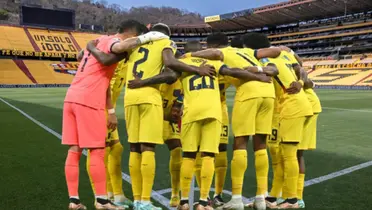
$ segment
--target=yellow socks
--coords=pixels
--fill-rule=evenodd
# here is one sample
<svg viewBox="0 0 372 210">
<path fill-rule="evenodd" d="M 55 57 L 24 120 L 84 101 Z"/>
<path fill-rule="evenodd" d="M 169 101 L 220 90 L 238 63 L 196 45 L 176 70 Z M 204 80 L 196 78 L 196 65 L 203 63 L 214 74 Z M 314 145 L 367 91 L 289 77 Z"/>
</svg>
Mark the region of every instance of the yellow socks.
<svg viewBox="0 0 372 210">
<path fill-rule="evenodd" d="M 201 154 L 202 153 L 198 152 L 196 158 L 195 169 L 194 167 L 195 178 L 199 188 L 201 187 L 201 171 L 202 163 Z"/>
<path fill-rule="evenodd" d="M 124 193 L 122 187 L 122 177 L 121 172 L 122 174 L 121 165 L 122 155 L 123 151 L 123 147 L 120 142 L 115 144 L 111 147 L 111 151 L 108 158 L 108 170 L 110 175 L 111 183 L 113 190 L 114 195 L 124 195 Z M 114 200 L 117 202 L 120 202 L 118 201 Z"/>
<path fill-rule="evenodd" d="M 173 149 L 170 153 L 169 169 L 171 177 L 172 197 L 179 196 L 180 186 L 180 174 L 182 159 L 182 149 L 179 147 Z"/>
<path fill-rule="evenodd" d="M 255 152 L 255 164 L 256 174 L 257 188 L 256 195 L 265 195 L 266 191 L 267 193 L 268 180 L 268 176 L 269 166 L 267 150 L 266 149 L 262 149 Z"/>
<path fill-rule="evenodd" d="M 133 197 L 135 201 L 141 201 L 142 188 L 142 184 L 141 165 L 141 154 L 139 153 L 134 152 L 130 152 L 129 161 L 129 170 L 131 178 L 132 186 Z"/>
<path fill-rule="evenodd" d="M 284 173 L 283 169 L 284 165 L 283 164 L 283 160 L 281 155 L 280 148 L 279 146 L 269 146 L 269 151 L 271 156 L 272 162 L 273 174 L 273 178 L 272 187 L 270 192 L 270 196 L 278 198 L 280 195 L 283 187 L 284 177 Z"/>
<path fill-rule="evenodd" d="M 299 170 L 299 167 L 297 159 L 297 145 L 291 144 L 280 144 L 282 157 L 283 157 L 284 165 L 284 178 L 283 197 L 284 199 L 291 198 L 297 198 L 297 186 Z"/>
<path fill-rule="evenodd" d="M 215 166 L 214 168 L 214 157 L 204 156 L 206 157 L 202 157 L 201 179 L 200 194 L 200 200 L 205 200 L 206 202 L 209 194 L 212 182 L 214 173 Z"/>
<path fill-rule="evenodd" d="M 141 200 L 144 201 L 150 201 L 152 189 L 154 181 L 155 173 L 155 153 L 152 151 L 144 151 L 146 152 L 142 152 L 141 170 L 142 178 L 142 189 Z"/>
<path fill-rule="evenodd" d="M 299 200 L 303 200 L 304 183 L 305 181 L 305 174 L 301 174 L 301 172 L 298 177 L 297 190 L 297 197 Z"/>
<path fill-rule="evenodd" d="M 231 170 L 232 188 L 232 195 L 242 195 L 242 190 L 244 178 L 244 175 L 247 168 L 247 152 L 244 148 L 244 150 L 234 150 L 232 162 L 231 160 Z"/>
<path fill-rule="evenodd" d="M 219 152 L 219 154 L 216 154 L 215 161 L 215 195 L 218 195 L 222 193 L 225 181 L 228 163 L 227 156 L 227 152 L 225 151 L 223 152 Z"/>
<path fill-rule="evenodd" d="M 191 170 L 195 167 L 195 159 L 187 158 L 183 158 L 181 168 L 181 177 L 180 181 L 181 187 L 181 199 L 188 199 L 189 194 L 190 190 L 190 185 L 192 181 L 193 173 L 195 171 Z"/>
</svg>

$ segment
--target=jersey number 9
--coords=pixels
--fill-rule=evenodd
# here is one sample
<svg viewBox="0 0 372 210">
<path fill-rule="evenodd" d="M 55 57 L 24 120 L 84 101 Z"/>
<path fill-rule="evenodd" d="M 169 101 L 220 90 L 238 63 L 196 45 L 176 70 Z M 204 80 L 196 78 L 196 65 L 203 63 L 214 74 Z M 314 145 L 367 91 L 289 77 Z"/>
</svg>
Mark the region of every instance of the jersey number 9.
<svg viewBox="0 0 372 210">
<path fill-rule="evenodd" d="M 214 89 L 214 78 L 207 76 L 194 75 L 194 76 L 190 78 L 189 83 L 189 87 L 190 91 L 204 89 Z M 209 80 L 208 85 L 207 83 L 207 79 Z M 202 80 L 199 80 L 200 79 Z"/>
<path fill-rule="evenodd" d="M 133 72 L 132 70 L 134 77 L 137 77 L 142 78 L 143 76 L 143 71 L 139 70 L 138 72 L 138 65 L 139 65 L 147 61 L 149 53 L 149 50 L 145 48 L 141 47 L 138 49 L 138 53 L 143 53 L 143 57 L 135 62 L 134 61 Z"/>
</svg>

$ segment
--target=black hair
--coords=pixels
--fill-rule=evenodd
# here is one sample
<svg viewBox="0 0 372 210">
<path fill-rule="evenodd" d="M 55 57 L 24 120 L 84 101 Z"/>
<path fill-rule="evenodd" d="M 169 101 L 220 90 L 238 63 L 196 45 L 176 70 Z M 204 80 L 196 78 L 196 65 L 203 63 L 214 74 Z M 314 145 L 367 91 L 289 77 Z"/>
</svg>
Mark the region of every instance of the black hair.
<svg viewBox="0 0 372 210">
<path fill-rule="evenodd" d="M 231 41 L 230 46 L 231 44 L 231 47 L 239 48 L 243 48 L 244 47 L 243 44 L 242 36 L 240 35 L 236 35 Z"/>
<path fill-rule="evenodd" d="M 171 32 L 169 27 L 165 24 L 161 23 L 158 23 L 156 24 L 155 25 L 151 27 L 151 31 L 155 31 L 160 32 L 168 36 L 172 35 L 170 34 Z"/>
<path fill-rule="evenodd" d="M 123 33 L 131 30 L 135 30 L 138 36 L 139 35 L 143 33 L 147 33 L 145 31 L 147 30 L 146 26 L 139 22 L 135 20 L 130 19 L 122 22 L 119 27 L 118 30 L 119 33 Z"/>
<path fill-rule="evenodd" d="M 255 33 L 249 33 L 243 36 L 243 42 L 244 46 L 249 48 L 256 49 L 267 48 L 271 46 L 268 38 L 265 34 L 257 33 L 253 32 Z"/>
<path fill-rule="evenodd" d="M 185 46 L 184 48 L 186 53 L 190 52 L 194 52 L 198 51 L 202 49 L 201 43 L 200 42 L 196 40 L 191 40 L 193 41 L 188 41 Z"/>
<path fill-rule="evenodd" d="M 208 47 L 212 47 L 227 46 L 228 44 L 228 38 L 225 34 L 218 32 L 220 33 L 215 33 L 207 37 L 207 43 Z"/>
</svg>

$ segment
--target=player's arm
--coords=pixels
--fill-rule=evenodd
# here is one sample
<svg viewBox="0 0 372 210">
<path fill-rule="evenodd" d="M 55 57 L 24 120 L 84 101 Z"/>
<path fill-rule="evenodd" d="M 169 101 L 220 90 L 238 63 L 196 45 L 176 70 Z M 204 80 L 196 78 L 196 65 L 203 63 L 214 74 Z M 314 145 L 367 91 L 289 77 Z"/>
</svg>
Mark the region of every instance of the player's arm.
<svg viewBox="0 0 372 210">
<path fill-rule="evenodd" d="M 216 49 L 207 49 L 205 50 L 200 51 L 196 52 L 192 52 L 190 55 L 193 57 L 197 57 L 212 60 L 218 60 L 222 61 L 224 60 L 224 56 L 222 52 L 220 50 Z"/>
<path fill-rule="evenodd" d="M 163 72 L 153 77 L 152 77 L 142 80 L 139 78 L 133 79 L 135 80 L 128 81 L 128 87 L 132 89 L 159 84 L 165 83 L 170 84 L 174 83 L 177 79 L 181 76 L 179 72 L 174 71 L 168 68 L 166 68 Z"/>
<path fill-rule="evenodd" d="M 116 42 L 111 45 L 111 52 L 115 53 L 116 54 L 120 54 L 124 52 L 129 51 L 139 46 L 147 43 L 151 41 L 154 41 L 162 39 L 169 39 L 169 37 L 162 33 L 153 31 L 139 36 L 126 39 L 125 40 Z"/>
<path fill-rule="evenodd" d="M 77 55 L 77 61 L 80 62 L 84 56 L 84 50 L 81 50 Z"/>
<path fill-rule="evenodd" d="M 274 58 L 278 57 L 281 53 L 281 49 L 278 47 L 273 47 L 269 48 L 264 48 L 256 50 L 255 49 L 254 55 L 258 60 L 264 58 Z"/>
<path fill-rule="evenodd" d="M 206 63 L 204 63 L 199 67 L 191 66 L 184 63 L 175 58 L 173 51 L 169 48 L 167 48 L 163 50 L 162 55 L 163 63 L 165 67 L 172 69 L 178 72 L 186 72 L 194 74 L 198 74 L 201 76 L 214 76 L 216 73 L 214 67 L 207 65 L 203 65 Z"/>
<path fill-rule="evenodd" d="M 128 57 L 128 53 L 126 52 L 122 53 L 117 55 L 112 53 L 105 53 L 101 51 L 96 47 L 98 42 L 95 40 L 91 40 L 93 41 L 88 42 L 87 46 L 87 50 L 102 64 L 106 66 L 109 66 L 118 62 Z"/>
<path fill-rule="evenodd" d="M 222 75 L 224 75 L 240 79 L 247 82 L 248 81 L 259 81 L 266 82 L 270 83 L 272 78 L 264 74 L 256 74 L 249 71 L 245 71 L 240 69 L 233 68 L 229 68 L 225 65 L 224 65 L 220 68 L 219 73 Z"/>
<path fill-rule="evenodd" d="M 301 69 L 301 73 L 304 83 L 304 84 L 303 88 L 306 89 L 313 88 L 315 84 L 314 83 L 309 77 L 308 79 L 308 73 L 303 69 Z"/>
<path fill-rule="evenodd" d="M 108 115 L 108 124 L 107 122 L 108 129 L 110 129 L 115 130 L 117 127 L 118 121 L 116 116 L 114 107 L 112 102 L 111 95 L 111 90 L 110 86 L 109 86 L 106 93 L 106 107 Z"/>
<path fill-rule="evenodd" d="M 278 75 L 279 74 L 278 70 L 275 65 L 269 65 L 264 67 L 256 66 L 252 66 L 244 68 L 244 70 L 247 70 L 254 73 L 264 73 L 269 76 L 271 76 L 273 77 Z"/>
</svg>

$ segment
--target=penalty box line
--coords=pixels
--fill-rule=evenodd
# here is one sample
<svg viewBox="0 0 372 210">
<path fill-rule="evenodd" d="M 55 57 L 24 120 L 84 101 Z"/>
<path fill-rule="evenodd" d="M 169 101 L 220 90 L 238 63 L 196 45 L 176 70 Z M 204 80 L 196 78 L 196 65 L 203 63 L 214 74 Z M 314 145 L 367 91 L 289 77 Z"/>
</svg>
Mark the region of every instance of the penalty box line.
<svg viewBox="0 0 372 210">
<path fill-rule="evenodd" d="M 62 138 L 61 134 L 58 133 L 39 121 L 29 115 L 22 110 L 13 105 L 6 101 L 2 98 L 0 98 L 0 102 L 1 101 L 10 107 L 17 111 L 25 117 L 33 122 L 40 127 L 44 129 L 44 130 L 58 138 L 60 140 L 62 140 Z M 152 198 L 161 204 L 168 209 L 172 209 L 169 206 L 169 199 L 168 199 L 161 194 L 160 194 L 156 191 L 152 191 Z M 122 179 L 130 184 L 131 184 L 131 180 L 129 175 L 123 172 L 122 173 Z M 86 150 L 84 150 L 83 153 L 86 157 L 87 153 Z"/>
</svg>

